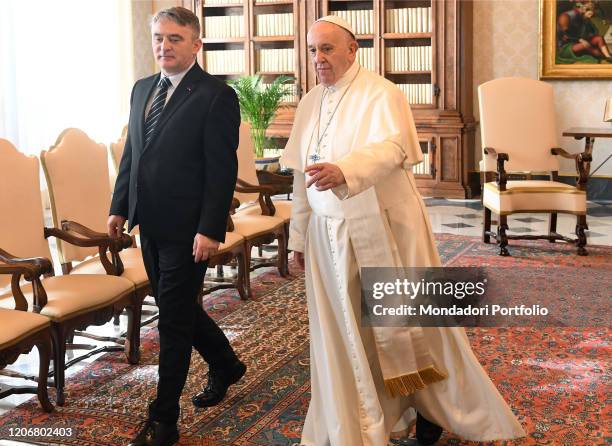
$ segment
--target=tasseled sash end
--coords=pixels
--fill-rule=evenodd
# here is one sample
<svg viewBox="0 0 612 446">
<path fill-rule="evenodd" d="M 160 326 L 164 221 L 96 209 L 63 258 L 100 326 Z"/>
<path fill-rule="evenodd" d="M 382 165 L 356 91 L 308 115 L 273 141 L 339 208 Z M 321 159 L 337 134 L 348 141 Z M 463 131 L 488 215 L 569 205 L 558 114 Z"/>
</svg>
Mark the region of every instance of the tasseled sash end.
<svg viewBox="0 0 612 446">
<path fill-rule="evenodd" d="M 423 389 L 428 385 L 446 379 L 447 375 L 441 372 L 434 366 L 431 366 L 410 374 L 389 379 L 385 379 L 384 383 L 387 392 L 391 397 L 402 396 L 408 396 L 414 393 L 415 391 Z"/>
</svg>

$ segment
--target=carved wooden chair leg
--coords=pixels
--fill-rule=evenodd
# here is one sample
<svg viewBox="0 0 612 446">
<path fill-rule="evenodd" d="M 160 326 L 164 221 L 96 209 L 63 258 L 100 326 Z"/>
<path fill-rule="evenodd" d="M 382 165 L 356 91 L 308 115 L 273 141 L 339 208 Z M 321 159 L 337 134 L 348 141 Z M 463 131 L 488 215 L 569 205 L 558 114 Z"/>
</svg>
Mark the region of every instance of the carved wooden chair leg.
<svg viewBox="0 0 612 446">
<path fill-rule="evenodd" d="M 140 359 L 140 325 L 141 321 L 142 299 L 141 297 L 134 295 L 132 298 L 132 302 L 130 306 L 126 307 L 128 318 L 127 334 L 125 342 L 125 353 L 129 363 L 133 365 L 138 364 Z"/>
<path fill-rule="evenodd" d="M 577 244 L 578 252 L 577 250 L 578 255 L 583 256 L 589 255 L 585 247 L 587 243 L 586 234 L 585 236 L 585 231 L 588 227 L 586 220 L 586 215 L 577 215 L 577 222 L 575 232 L 577 236 Z"/>
<path fill-rule="evenodd" d="M 288 269 L 288 260 L 287 243 L 284 226 L 283 226 L 277 234 L 278 249 L 277 260 L 277 266 L 279 273 L 282 277 L 288 277 L 289 274 Z"/>
<path fill-rule="evenodd" d="M 248 263 L 247 263 L 245 254 L 244 252 L 237 255 L 237 262 L 238 266 L 237 277 L 237 287 L 241 300 L 246 300 L 251 297 L 250 280 L 250 275 Z"/>
<path fill-rule="evenodd" d="M 491 211 L 489 208 L 485 207 L 483 209 L 483 242 L 486 243 L 490 243 L 490 237 L 489 233 L 491 229 Z"/>
<path fill-rule="evenodd" d="M 253 245 L 251 241 L 246 239 L 245 244 L 245 262 L 248 268 L 247 271 L 249 271 L 249 274 L 252 269 L 251 260 L 251 255 L 253 247 Z"/>
<path fill-rule="evenodd" d="M 555 239 L 554 238 L 556 234 L 557 230 L 557 222 L 558 214 L 556 213 L 550 213 L 549 216 L 549 242 L 554 243 L 555 243 Z"/>
<path fill-rule="evenodd" d="M 49 399 L 47 385 L 50 360 L 50 357 L 52 349 L 52 344 L 50 338 L 46 337 L 40 340 L 35 344 L 39 353 L 39 371 L 37 393 L 40 404 L 42 408 L 45 412 L 52 412 L 54 408 Z"/>
<path fill-rule="evenodd" d="M 497 230 L 497 240 L 500 250 L 498 255 L 505 256 L 510 256 L 509 252 L 506 247 L 508 244 L 508 240 L 506 232 L 508 230 L 507 217 L 506 215 L 499 215 L 499 222 Z"/>
<path fill-rule="evenodd" d="M 56 402 L 58 406 L 63 406 L 65 402 L 64 388 L 65 382 L 65 363 L 66 341 L 66 329 L 60 324 L 52 323 L 52 330 L 53 352 L 53 363 L 54 365 L 53 370 L 54 372 L 53 377 L 56 390 Z"/>
</svg>

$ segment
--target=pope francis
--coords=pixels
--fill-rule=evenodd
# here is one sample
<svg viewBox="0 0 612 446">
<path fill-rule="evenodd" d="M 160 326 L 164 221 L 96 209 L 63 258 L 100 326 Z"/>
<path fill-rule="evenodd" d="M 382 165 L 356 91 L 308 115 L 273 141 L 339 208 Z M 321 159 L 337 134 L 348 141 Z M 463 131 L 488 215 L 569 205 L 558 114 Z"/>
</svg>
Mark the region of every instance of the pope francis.
<svg viewBox="0 0 612 446">
<path fill-rule="evenodd" d="M 312 396 L 300 443 L 306 446 L 386 446 L 392 432 L 404 429 L 416 418 L 416 434 L 421 444 L 435 444 L 444 429 L 470 440 L 508 439 L 524 436 L 524 431 L 476 359 L 462 328 L 363 328 L 360 323 L 360 266 L 439 266 L 440 262 L 424 204 L 416 188 L 411 169 L 422 157 L 410 108 L 405 96 L 394 84 L 360 66 L 355 60 L 358 46 L 350 25 L 339 17 L 327 16 L 316 21 L 307 33 L 308 49 L 320 83 L 301 100 L 282 160 L 283 165 L 294 169 L 294 196 L 289 244 L 298 263 L 305 268 L 311 347 L 311 374 Z"/>
</svg>

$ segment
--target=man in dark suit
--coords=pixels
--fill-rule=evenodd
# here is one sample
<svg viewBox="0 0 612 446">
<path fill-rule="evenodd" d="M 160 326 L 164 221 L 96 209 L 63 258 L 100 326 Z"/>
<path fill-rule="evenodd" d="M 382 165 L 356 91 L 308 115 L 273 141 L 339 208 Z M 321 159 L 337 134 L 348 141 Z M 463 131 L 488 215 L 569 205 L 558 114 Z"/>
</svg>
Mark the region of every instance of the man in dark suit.
<svg viewBox="0 0 612 446">
<path fill-rule="evenodd" d="M 161 73 L 138 81 L 133 88 L 128 133 L 111 205 L 108 229 L 110 236 L 120 236 L 127 218 L 130 229 L 139 223 L 143 259 L 159 309 L 160 346 L 157 397 L 149 406 L 149 418 L 131 445 L 170 445 L 178 441 L 179 400 L 188 372 L 192 346 L 196 349 L 209 364 L 208 382 L 204 390 L 192 399 L 197 407 L 217 405 L 223 398 L 229 386 L 237 382 L 245 373 L 246 367 L 237 357 L 223 332 L 197 303 L 197 296 L 202 284 L 209 256 L 215 253 L 225 237 L 227 219 L 237 176 L 237 149 L 240 115 L 236 94 L 230 87 L 202 70 L 194 60 L 201 48 L 200 27 L 197 17 L 186 8 L 174 7 L 157 12 L 152 21 L 152 48 Z"/>
</svg>

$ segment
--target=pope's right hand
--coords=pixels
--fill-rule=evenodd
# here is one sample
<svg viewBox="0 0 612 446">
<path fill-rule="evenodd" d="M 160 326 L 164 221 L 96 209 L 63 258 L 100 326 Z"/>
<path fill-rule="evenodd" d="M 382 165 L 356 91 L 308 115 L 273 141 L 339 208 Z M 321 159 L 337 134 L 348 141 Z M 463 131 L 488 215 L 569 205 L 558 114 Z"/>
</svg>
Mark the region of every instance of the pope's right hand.
<svg viewBox="0 0 612 446">
<path fill-rule="evenodd" d="M 294 259 L 298 266 L 302 269 L 304 269 L 304 255 L 302 252 L 294 251 Z"/>
<path fill-rule="evenodd" d="M 117 215 L 110 215 L 107 221 L 107 226 L 108 236 L 118 238 L 123 234 L 125 224 L 127 219 L 125 217 Z"/>
</svg>

